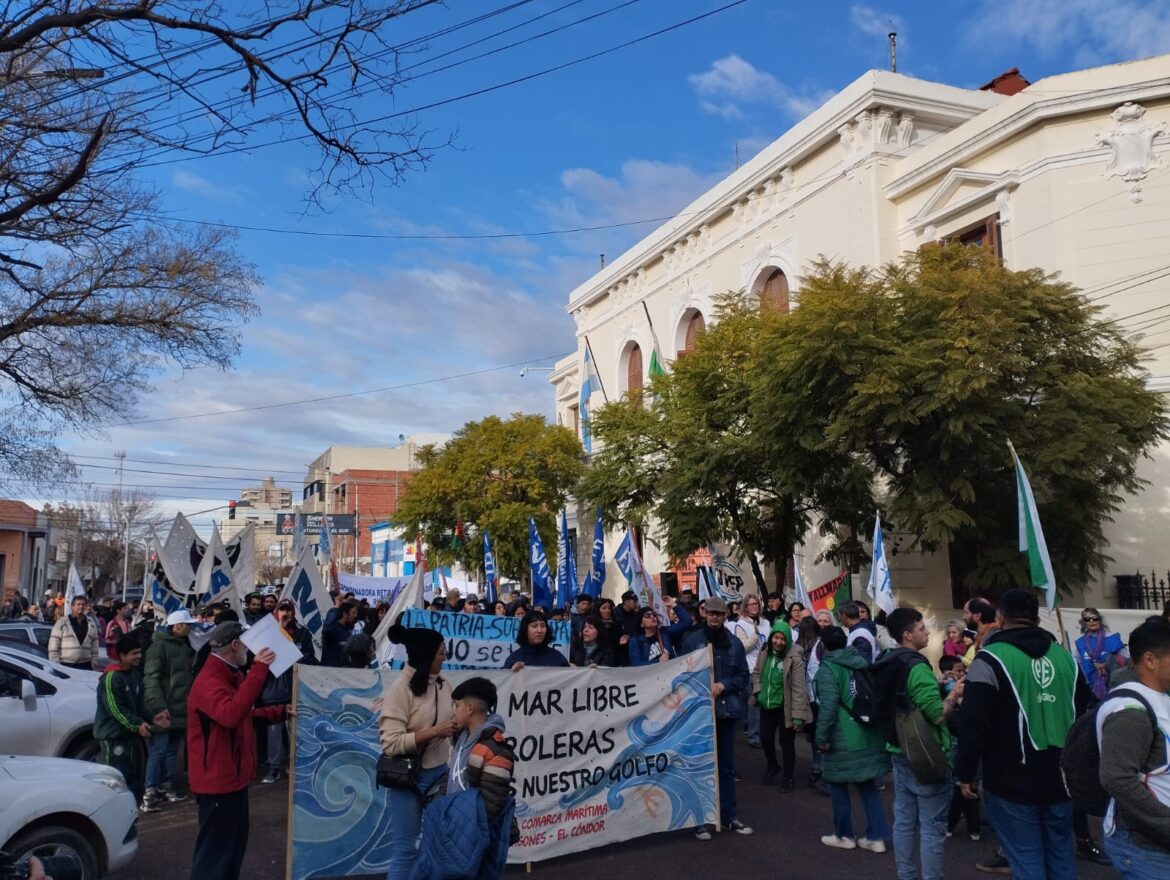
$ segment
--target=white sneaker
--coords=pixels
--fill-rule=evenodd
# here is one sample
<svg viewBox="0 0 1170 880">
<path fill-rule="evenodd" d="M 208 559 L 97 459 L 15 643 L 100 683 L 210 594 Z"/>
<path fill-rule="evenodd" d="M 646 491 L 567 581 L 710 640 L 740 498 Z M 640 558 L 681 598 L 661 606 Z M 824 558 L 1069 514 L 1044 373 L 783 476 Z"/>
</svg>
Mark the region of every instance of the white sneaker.
<svg viewBox="0 0 1170 880">
<path fill-rule="evenodd" d="M 876 853 L 884 853 L 888 850 L 883 840 L 870 840 L 864 837 L 857 840 L 857 846 L 863 849 Z"/>
<path fill-rule="evenodd" d="M 712 839 L 712 832 L 709 825 L 701 825 L 695 832 L 695 838 L 701 841 L 708 841 Z"/>
<path fill-rule="evenodd" d="M 855 849 L 858 845 L 853 839 L 842 837 L 838 837 L 835 835 L 828 835 L 820 837 L 822 844 L 831 847 L 849 850 Z"/>
</svg>

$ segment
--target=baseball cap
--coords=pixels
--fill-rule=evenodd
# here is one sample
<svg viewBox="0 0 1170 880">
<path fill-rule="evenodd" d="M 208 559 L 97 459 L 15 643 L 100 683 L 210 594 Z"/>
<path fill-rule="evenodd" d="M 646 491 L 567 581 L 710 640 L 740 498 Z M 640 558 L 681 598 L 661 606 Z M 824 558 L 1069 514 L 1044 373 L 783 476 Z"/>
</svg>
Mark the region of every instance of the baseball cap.
<svg viewBox="0 0 1170 880">
<path fill-rule="evenodd" d="M 209 644 L 213 647 L 223 647 L 240 638 L 246 629 L 241 623 L 232 621 L 217 624 L 213 629 L 209 637 Z"/>
<path fill-rule="evenodd" d="M 277 609 L 289 608 L 295 611 L 296 605 L 292 599 L 286 597 L 279 600 L 276 606 Z"/>
<path fill-rule="evenodd" d="M 167 617 L 166 622 L 167 626 L 173 626 L 177 624 L 192 624 L 196 622 L 195 620 L 187 609 L 182 609 L 170 613 Z"/>
</svg>

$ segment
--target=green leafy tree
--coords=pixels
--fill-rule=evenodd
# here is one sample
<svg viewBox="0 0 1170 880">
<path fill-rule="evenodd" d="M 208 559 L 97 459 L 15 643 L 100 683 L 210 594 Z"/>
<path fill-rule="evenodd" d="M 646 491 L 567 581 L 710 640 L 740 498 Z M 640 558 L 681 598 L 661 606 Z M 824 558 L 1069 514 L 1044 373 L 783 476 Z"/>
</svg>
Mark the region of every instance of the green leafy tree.
<svg viewBox="0 0 1170 880">
<path fill-rule="evenodd" d="M 930 551 L 949 545 L 954 565 L 970 588 L 999 588 L 1027 583 L 1022 555 L 1018 554 L 1015 485 L 1007 444 L 1010 438 L 1029 472 L 1060 585 L 1081 584 L 1104 565 L 1103 528 L 1125 497 L 1145 484 L 1136 471 L 1138 460 L 1167 435 L 1170 424 L 1162 397 L 1148 389 L 1143 349 L 1072 286 L 1038 269 L 1011 271 L 982 249 L 952 245 L 922 249 L 880 269 L 857 269 L 822 260 L 802 280 L 799 307 L 785 320 L 760 328 L 752 407 L 757 431 L 801 443 L 835 458 L 845 454 L 868 470 L 884 494 L 883 519 Z"/>
<path fill-rule="evenodd" d="M 736 544 L 751 565 L 758 586 L 765 587 L 764 575 L 758 559 L 775 563 L 783 573 L 795 542 L 808 530 L 816 514 L 830 514 L 846 522 L 858 522 L 871 507 L 868 475 L 858 476 L 853 460 L 826 449 L 817 442 L 805 443 L 801 435 L 770 436 L 757 428 L 752 399 L 758 340 L 788 319 L 786 314 L 748 302 L 735 293 L 719 298 L 715 324 L 697 339 L 694 350 L 679 358 L 668 375 L 655 378 L 645 401 L 641 392 L 597 409 L 592 427 L 600 446 L 582 483 L 581 496 L 600 507 L 606 520 L 652 526 L 670 557 L 678 559 L 714 541 Z M 842 494 L 852 489 L 848 505 Z"/>
<path fill-rule="evenodd" d="M 440 564 L 458 563 L 471 572 L 481 570 L 483 557 L 482 532 L 490 532 L 499 572 L 508 578 L 527 579 L 529 566 L 529 517 L 534 517 L 551 565 L 555 567 L 557 526 L 557 514 L 575 488 L 583 470 L 581 445 L 571 429 L 548 424 L 543 416 L 517 413 L 507 420 L 494 416 L 465 424 L 443 447 L 425 446 L 417 453 L 421 468 L 405 490 L 393 522 L 408 534 L 421 534 L 432 555 Z"/>
</svg>

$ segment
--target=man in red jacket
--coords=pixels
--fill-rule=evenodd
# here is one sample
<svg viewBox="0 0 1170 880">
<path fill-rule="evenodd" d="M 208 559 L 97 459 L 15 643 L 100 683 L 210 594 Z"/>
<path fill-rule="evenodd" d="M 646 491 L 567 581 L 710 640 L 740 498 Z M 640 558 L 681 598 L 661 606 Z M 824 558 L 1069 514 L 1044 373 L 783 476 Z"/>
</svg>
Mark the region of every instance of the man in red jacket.
<svg viewBox="0 0 1170 880">
<path fill-rule="evenodd" d="M 246 676 L 239 668 L 247 661 L 247 647 L 239 640 L 245 628 L 236 621 L 218 624 L 209 636 L 210 655 L 193 683 L 188 698 L 187 748 L 189 785 L 197 800 L 199 825 L 191 872 L 191 880 L 238 880 L 249 834 L 248 786 L 257 770 L 252 718 L 259 718 L 272 722 L 283 721 L 286 713 L 283 705 L 255 708 L 275 653 L 265 647 L 257 654 Z"/>
</svg>

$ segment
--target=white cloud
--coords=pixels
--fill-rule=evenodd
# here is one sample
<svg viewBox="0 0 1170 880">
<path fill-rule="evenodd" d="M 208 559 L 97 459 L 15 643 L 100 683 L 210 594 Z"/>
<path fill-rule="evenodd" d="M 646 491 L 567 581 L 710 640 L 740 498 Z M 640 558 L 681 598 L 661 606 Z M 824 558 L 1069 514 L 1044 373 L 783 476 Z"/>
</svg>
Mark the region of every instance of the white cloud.
<svg viewBox="0 0 1170 880">
<path fill-rule="evenodd" d="M 995 2 L 985 1 L 977 14 L 970 38 L 978 42 L 1005 41 L 1032 48 L 1045 55 L 1052 56 L 1072 54 L 1076 66 L 1129 60 L 1160 54 L 1170 43 L 1170 5 L 1164 0 L 999 0 Z"/>
<path fill-rule="evenodd" d="M 221 186 L 195 173 L 185 170 L 179 170 L 172 173 L 171 182 L 177 188 L 203 197 L 234 202 L 238 202 L 242 199 L 240 193 L 228 187 Z"/>
<path fill-rule="evenodd" d="M 762 71 L 736 54 L 713 61 L 710 70 L 688 76 L 688 81 L 695 90 L 703 110 L 730 120 L 743 118 L 746 114 L 745 106 L 770 107 L 777 108 L 793 118 L 801 118 L 822 104 L 830 93 L 823 90 L 806 88 L 794 89 L 782 83 L 772 74 Z"/>
<path fill-rule="evenodd" d="M 865 5 L 855 4 L 850 9 L 850 19 L 853 26 L 868 36 L 887 38 L 891 28 L 898 33 L 899 45 L 901 45 L 906 27 L 906 23 L 902 17 L 891 13 L 883 12 Z"/>
</svg>

